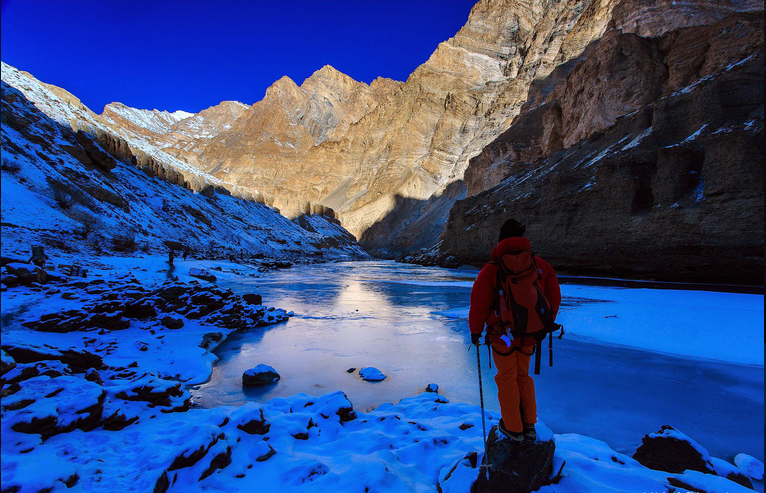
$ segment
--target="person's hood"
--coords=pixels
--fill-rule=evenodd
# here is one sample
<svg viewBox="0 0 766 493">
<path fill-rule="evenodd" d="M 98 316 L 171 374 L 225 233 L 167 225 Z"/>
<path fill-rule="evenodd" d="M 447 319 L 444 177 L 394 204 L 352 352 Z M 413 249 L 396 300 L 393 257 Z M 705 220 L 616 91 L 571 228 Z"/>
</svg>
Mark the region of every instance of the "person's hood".
<svg viewBox="0 0 766 493">
<path fill-rule="evenodd" d="M 530 243 L 528 239 L 523 237 L 511 237 L 505 239 L 498 243 L 491 253 L 491 259 L 496 260 L 501 258 L 505 255 L 514 252 L 531 249 Z"/>
</svg>

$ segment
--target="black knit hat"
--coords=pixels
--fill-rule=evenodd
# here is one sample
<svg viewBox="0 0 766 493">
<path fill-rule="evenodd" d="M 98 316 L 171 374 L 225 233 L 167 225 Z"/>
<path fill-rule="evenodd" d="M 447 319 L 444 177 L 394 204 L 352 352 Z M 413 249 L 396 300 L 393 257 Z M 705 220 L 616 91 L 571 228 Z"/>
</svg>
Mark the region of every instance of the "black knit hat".
<svg viewBox="0 0 766 493">
<path fill-rule="evenodd" d="M 526 227 L 514 219 L 508 219 L 501 228 L 499 236 L 498 243 L 508 238 L 513 237 L 523 237 L 525 232 Z"/>
</svg>

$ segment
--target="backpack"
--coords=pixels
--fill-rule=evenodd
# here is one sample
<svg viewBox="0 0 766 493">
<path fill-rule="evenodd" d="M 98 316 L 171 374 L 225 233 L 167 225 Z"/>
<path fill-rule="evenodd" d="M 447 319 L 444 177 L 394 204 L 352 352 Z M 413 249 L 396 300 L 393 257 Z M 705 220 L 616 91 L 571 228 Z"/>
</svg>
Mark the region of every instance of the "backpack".
<svg viewBox="0 0 766 493">
<path fill-rule="evenodd" d="M 555 323 L 552 311 L 540 283 L 541 274 L 536 265 L 534 254 L 529 250 L 519 250 L 507 254 L 491 263 L 498 266 L 493 306 L 493 311 L 500 320 L 487 328 L 488 337 L 493 341 L 503 340 L 510 349 L 507 353 L 501 352 L 492 344 L 493 351 L 502 356 L 510 355 L 521 347 L 536 343 L 535 374 L 539 374 L 541 346 L 545 336 L 549 335 L 549 365 L 553 366 L 552 351 L 552 333 L 562 328 L 562 333 L 559 338 L 563 335 L 563 327 Z M 510 341 L 520 341 L 520 346 L 511 346 Z"/>
</svg>

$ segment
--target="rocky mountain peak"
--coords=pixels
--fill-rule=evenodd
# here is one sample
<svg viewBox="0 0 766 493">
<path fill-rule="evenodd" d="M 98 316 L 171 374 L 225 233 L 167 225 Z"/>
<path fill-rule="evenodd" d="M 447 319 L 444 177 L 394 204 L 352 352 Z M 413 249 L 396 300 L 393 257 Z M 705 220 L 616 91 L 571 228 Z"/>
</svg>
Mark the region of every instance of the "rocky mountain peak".
<svg viewBox="0 0 766 493">
<path fill-rule="evenodd" d="M 373 80 L 370 84 L 370 88 L 374 91 L 379 99 L 388 95 L 389 94 L 394 92 L 403 82 L 388 78 L 381 77 L 379 76 Z"/>
<path fill-rule="evenodd" d="M 306 78 L 301 86 L 304 90 L 319 83 L 328 83 L 331 81 L 337 84 L 347 85 L 349 86 L 357 84 L 359 83 L 349 76 L 339 71 L 330 65 L 326 65 L 316 71 L 310 76 Z"/>
<path fill-rule="evenodd" d="M 270 100 L 300 99 L 299 93 L 301 92 L 299 87 L 289 76 L 285 75 L 280 78 L 267 88 L 263 101 Z"/>
<path fill-rule="evenodd" d="M 114 102 L 105 106 L 104 110 L 100 116 L 121 126 L 132 129 L 141 133 L 141 129 L 147 130 L 161 135 L 170 132 L 173 125 L 180 121 L 193 116 L 195 114 L 179 110 L 174 112 L 162 111 L 156 109 L 150 110 L 133 108 L 119 102 Z"/>
</svg>

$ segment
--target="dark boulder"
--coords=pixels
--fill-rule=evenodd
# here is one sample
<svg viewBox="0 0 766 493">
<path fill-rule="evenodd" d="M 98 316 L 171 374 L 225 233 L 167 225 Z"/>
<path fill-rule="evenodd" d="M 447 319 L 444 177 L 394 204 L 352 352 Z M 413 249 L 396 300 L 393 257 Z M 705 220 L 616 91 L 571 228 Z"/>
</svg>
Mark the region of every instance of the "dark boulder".
<svg viewBox="0 0 766 493">
<path fill-rule="evenodd" d="M 209 467 L 203 472 L 199 479 L 201 481 L 211 475 L 217 470 L 223 469 L 229 465 L 232 461 L 231 457 L 232 453 L 231 447 L 227 447 L 226 451 L 218 454 L 211 459 Z"/>
<path fill-rule="evenodd" d="M 47 348 L 28 346 L 19 346 L 5 345 L 1 348 L 14 359 L 18 363 L 32 363 L 47 360 L 56 360 L 68 365 L 75 372 L 84 372 L 91 368 L 100 368 L 103 364 L 103 359 L 99 356 L 85 351 L 69 350 L 59 350 Z"/>
<path fill-rule="evenodd" d="M 127 317 L 142 320 L 155 317 L 157 316 L 157 311 L 153 302 L 149 299 L 144 298 L 128 304 L 127 305 L 124 310 L 124 315 Z"/>
<path fill-rule="evenodd" d="M 98 328 L 111 331 L 128 329 L 130 325 L 130 321 L 123 319 L 123 313 L 119 311 L 113 311 L 115 312 L 99 313 L 90 316 L 82 322 L 82 329 Z"/>
<path fill-rule="evenodd" d="M 244 387 L 255 387 L 268 385 L 276 382 L 281 378 L 275 369 L 267 365 L 259 364 L 259 365 L 243 373 L 242 382 Z"/>
<path fill-rule="evenodd" d="M 537 441 L 526 440 L 521 442 L 514 442 L 501 433 L 495 425 L 490 431 L 487 440 L 487 454 L 480 469 L 479 475 L 472 488 L 472 493 L 494 492 L 511 493 L 527 493 L 535 491 L 545 484 L 552 471 L 553 458 L 555 450 L 555 445 L 552 435 L 548 439 L 548 434 L 539 434 Z M 488 464 L 488 476 L 483 466 Z"/>
<path fill-rule="evenodd" d="M 216 276 L 212 274 L 208 271 L 204 269 L 190 268 L 189 275 L 193 277 L 213 282 L 217 280 Z"/>
<path fill-rule="evenodd" d="M 210 442 L 205 445 L 204 444 L 195 449 L 190 450 L 186 450 L 175 458 L 168 469 L 170 471 L 192 466 L 205 456 L 210 448 L 218 442 L 224 436 L 222 435 L 208 437 Z"/>
<path fill-rule="evenodd" d="M 262 296 L 258 294 L 254 294 L 250 293 L 249 294 L 245 294 L 242 296 L 243 300 L 249 304 L 254 305 L 262 305 Z"/>
<path fill-rule="evenodd" d="M 650 469 L 674 473 L 681 473 L 686 470 L 693 470 L 716 475 L 709 453 L 696 442 L 681 432 L 668 425 L 663 425 L 660 431 L 644 436 L 642 443 L 632 457 L 641 464 Z"/>
<path fill-rule="evenodd" d="M 182 328 L 184 326 L 184 322 L 182 319 L 169 316 L 166 316 L 161 319 L 161 324 L 165 327 L 169 329 L 174 329 L 174 330 Z"/>
<path fill-rule="evenodd" d="M 149 376 L 147 376 L 134 382 L 131 387 L 117 393 L 116 397 L 124 400 L 135 401 L 145 401 L 155 406 L 188 408 L 185 398 L 185 394 L 181 387 L 181 383 L 176 383 L 171 381 Z"/>
<path fill-rule="evenodd" d="M 223 334 L 220 332 L 214 332 L 210 333 L 203 334 L 203 339 L 199 346 L 205 349 L 209 349 L 213 343 L 219 343 L 223 338 Z"/>
<path fill-rule="evenodd" d="M 98 371 L 93 368 L 91 368 L 86 371 L 84 379 L 98 384 L 103 386 L 103 381 Z"/>
<path fill-rule="evenodd" d="M 13 358 L 4 351 L 1 352 L 2 358 L 0 361 L 0 376 L 5 374 L 16 367 L 16 363 Z"/>
<path fill-rule="evenodd" d="M 263 411 L 261 410 L 259 419 L 250 419 L 241 423 L 237 425 L 237 428 L 247 433 L 252 435 L 254 434 L 263 435 L 269 432 L 270 424 L 266 420 L 264 416 Z"/>
</svg>

